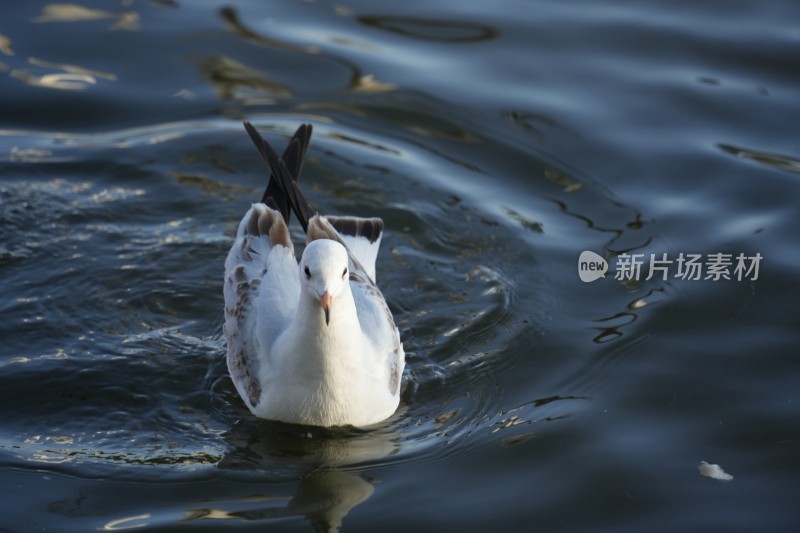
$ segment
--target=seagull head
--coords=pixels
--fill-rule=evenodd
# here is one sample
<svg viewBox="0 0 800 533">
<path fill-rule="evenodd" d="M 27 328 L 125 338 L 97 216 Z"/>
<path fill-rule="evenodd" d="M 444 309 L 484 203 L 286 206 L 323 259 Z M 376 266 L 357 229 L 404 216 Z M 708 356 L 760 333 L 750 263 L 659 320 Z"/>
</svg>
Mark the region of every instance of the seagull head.
<svg viewBox="0 0 800 533">
<path fill-rule="evenodd" d="M 331 308 L 336 298 L 349 288 L 349 280 L 348 253 L 344 246 L 338 242 L 327 239 L 320 239 L 310 242 L 305 249 L 300 264 L 300 276 L 302 289 L 314 300 L 319 302 L 325 317 L 326 324 L 330 323 Z"/>
</svg>

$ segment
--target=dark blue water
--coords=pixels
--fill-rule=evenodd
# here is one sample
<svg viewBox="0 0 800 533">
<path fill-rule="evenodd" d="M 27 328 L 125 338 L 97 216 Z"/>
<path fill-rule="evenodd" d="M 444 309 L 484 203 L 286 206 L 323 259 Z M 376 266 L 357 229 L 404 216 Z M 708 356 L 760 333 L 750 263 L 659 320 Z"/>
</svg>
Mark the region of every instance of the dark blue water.
<svg viewBox="0 0 800 533">
<path fill-rule="evenodd" d="M 333 2 L 100 1 L 3 3 L 0 11 L 0 531 L 180 530 L 359 531 L 792 530 L 800 524 L 797 511 L 800 369 L 797 310 L 800 214 L 799 96 L 800 11 L 795 2 L 514 2 Z M 249 119 L 279 148 L 301 121 L 315 124 L 303 182 L 309 201 L 322 213 L 384 217 L 387 228 L 377 274 L 405 340 L 408 368 L 402 406 L 393 418 L 373 429 L 328 431 L 272 424 L 249 415 L 226 375 L 222 326 L 222 265 L 239 217 L 264 189 L 264 169 L 240 124 Z M 706 269 L 715 254 L 729 254 L 728 279 L 680 279 L 679 255 L 698 254 Z M 591 250 L 610 263 L 605 279 L 581 282 L 577 256 Z M 640 276 L 616 280 L 621 259 L 637 253 L 646 262 Z M 734 478 L 728 483 L 699 475 L 700 460 L 719 465 Z M 737 255 L 760 258 L 759 271 L 736 278 Z M 672 261 L 664 275 L 645 276 L 650 255 Z"/>
</svg>

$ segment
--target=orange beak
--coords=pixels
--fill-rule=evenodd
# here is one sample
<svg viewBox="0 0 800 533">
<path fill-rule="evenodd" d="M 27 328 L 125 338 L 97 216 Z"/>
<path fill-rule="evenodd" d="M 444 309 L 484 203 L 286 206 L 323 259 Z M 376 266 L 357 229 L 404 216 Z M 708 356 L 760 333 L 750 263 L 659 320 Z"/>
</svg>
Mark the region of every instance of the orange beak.
<svg viewBox="0 0 800 533">
<path fill-rule="evenodd" d="M 325 316 L 326 325 L 329 325 L 330 315 L 331 297 L 328 291 L 325 291 L 321 297 L 321 303 Z"/>
</svg>

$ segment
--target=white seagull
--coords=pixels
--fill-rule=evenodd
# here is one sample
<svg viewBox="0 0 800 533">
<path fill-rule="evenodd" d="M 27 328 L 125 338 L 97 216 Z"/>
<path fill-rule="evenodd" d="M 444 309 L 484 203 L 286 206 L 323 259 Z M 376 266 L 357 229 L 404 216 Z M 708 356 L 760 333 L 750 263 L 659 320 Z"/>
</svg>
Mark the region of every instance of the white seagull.
<svg viewBox="0 0 800 533">
<path fill-rule="evenodd" d="M 383 229 L 382 219 L 312 215 L 297 183 L 312 131 L 311 125 L 300 125 L 281 158 L 248 121 L 243 123 L 271 174 L 262 202 L 253 204 L 243 217 L 225 263 L 224 297 L 225 301 L 224 335 L 227 341 L 227 364 L 233 383 L 250 411 L 258 417 L 290 423 L 319 426 L 367 426 L 391 417 L 398 405 L 405 358 L 399 334 L 385 299 L 375 283 L 375 263 Z M 288 229 L 289 216 L 294 210 L 306 234 L 306 246 L 298 265 Z"/>
</svg>

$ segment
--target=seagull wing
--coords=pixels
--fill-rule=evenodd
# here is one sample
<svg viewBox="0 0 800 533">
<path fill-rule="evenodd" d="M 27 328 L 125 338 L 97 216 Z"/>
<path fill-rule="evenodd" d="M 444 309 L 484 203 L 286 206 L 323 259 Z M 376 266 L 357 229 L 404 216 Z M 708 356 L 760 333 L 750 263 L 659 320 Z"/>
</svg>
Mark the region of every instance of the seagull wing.
<svg viewBox="0 0 800 533">
<path fill-rule="evenodd" d="M 227 355 L 229 371 L 238 391 L 252 412 L 263 398 L 262 384 L 270 372 L 273 359 L 272 349 L 276 339 L 289 327 L 296 312 L 300 293 L 300 282 L 297 264 L 287 226 L 291 212 L 296 214 L 309 242 L 318 239 L 330 239 L 340 242 L 348 251 L 351 290 L 368 358 L 374 358 L 375 364 L 368 365 L 375 376 L 376 384 L 384 383 L 392 397 L 398 398 L 405 357 L 398 330 L 385 300 L 375 281 L 375 264 L 383 229 L 383 222 L 376 218 L 310 216 L 311 211 L 297 184 L 300 171 L 311 133 L 311 125 L 303 125 L 297 130 L 283 156 L 279 156 L 247 121 L 245 127 L 270 171 L 270 178 L 261 203 L 253 205 L 240 222 L 235 241 L 226 260 L 224 292 L 226 309 L 224 330 L 228 345 Z"/>
<path fill-rule="evenodd" d="M 312 129 L 310 125 L 301 125 L 292 138 L 283 156 L 279 157 L 248 121 L 245 127 L 270 171 L 270 177 L 261 203 L 255 204 L 246 212 L 239 225 L 234 243 L 225 262 L 225 279 L 224 283 L 225 315 L 224 331 L 227 341 L 227 359 L 229 371 L 236 388 L 252 410 L 258 403 L 262 394 L 260 376 L 265 373 L 270 362 L 271 346 L 278 334 L 288 326 L 296 309 L 300 287 L 296 260 L 287 225 L 296 188 Z M 295 210 L 302 223 L 307 223 L 308 213 Z"/>
<path fill-rule="evenodd" d="M 229 371 L 237 390 L 253 409 L 258 403 L 262 393 L 259 377 L 265 364 L 269 364 L 269 351 L 274 338 L 286 327 L 296 307 L 300 288 L 296 261 L 287 226 L 279 212 L 262 204 L 254 204 L 247 212 L 240 223 L 235 241 L 225 262 L 225 277 L 223 289 L 225 304 L 225 321 L 223 329 L 227 340 L 227 359 Z"/>
<path fill-rule="evenodd" d="M 385 365 L 381 365 L 387 385 L 392 394 L 399 394 L 400 381 L 405 363 L 404 351 L 400 339 L 399 331 L 383 295 L 374 280 L 375 262 L 383 222 L 376 218 L 365 219 L 354 217 L 325 217 L 316 215 L 309 220 L 307 242 L 317 239 L 329 239 L 338 241 L 347 248 L 349 257 L 350 285 L 361 330 L 372 349 L 376 357 L 385 358 Z M 349 233 L 341 233 L 336 226 L 344 228 Z M 348 231 L 352 228 L 361 228 L 361 234 L 357 231 Z M 360 257 L 353 253 L 353 249 L 360 251 Z M 366 267 L 362 260 L 367 262 Z"/>
<path fill-rule="evenodd" d="M 363 218 L 348 216 L 326 216 L 327 221 L 331 224 L 338 234 L 339 239 L 346 247 L 351 254 L 356 258 L 372 281 L 376 282 L 376 270 L 375 265 L 381 241 L 384 224 L 381 218 Z"/>
</svg>

